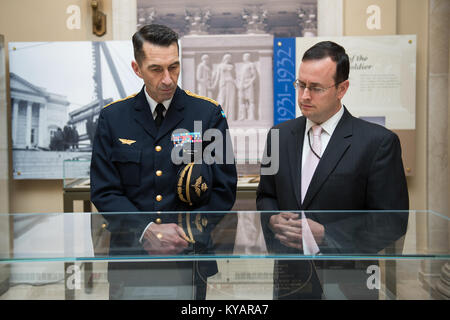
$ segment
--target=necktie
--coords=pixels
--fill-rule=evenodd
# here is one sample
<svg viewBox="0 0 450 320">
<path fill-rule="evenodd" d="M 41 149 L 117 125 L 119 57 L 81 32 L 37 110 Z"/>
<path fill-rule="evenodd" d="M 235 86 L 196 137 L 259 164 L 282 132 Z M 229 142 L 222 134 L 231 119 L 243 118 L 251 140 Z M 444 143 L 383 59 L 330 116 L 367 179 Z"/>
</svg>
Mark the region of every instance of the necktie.
<svg viewBox="0 0 450 320">
<path fill-rule="evenodd" d="M 318 157 L 321 153 L 321 140 L 320 138 L 322 130 L 320 126 L 316 125 L 311 128 L 313 134 L 312 145 L 310 145 L 312 149 L 310 149 L 306 156 L 305 162 L 304 166 L 302 170 L 301 195 L 302 203 L 305 196 L 313 175 L 318 164 L 320 159 Z"/>
<path fill-rule="evenodd" d="M 156 109 L 157 115 L 155 119 L 155 123 L 158 129 L 160 127 L 162 122 L 164 118 L 163 112 L 165 109 L 164 105 L 160 103 L 158 103 L 156 107 Z"/>
<path fill-rule="evenodd" d="M 301 198 L 303 202 L 305 196 L 312 178 L 312 177 L 319 162 L 319 157 L 321 153 L 321 137 L 322 127 L 316 125 L 311 128 L 313 132 L 313 142 L 311 148 L 306 156 L 305 163 L 302 170 Z M 315 254 L 320 251 L 315 241 L 309 226 L 306 219 L 304 212 L 302 212 L 302 234 L 303 250 L 305 254 Z"/>
</svg>

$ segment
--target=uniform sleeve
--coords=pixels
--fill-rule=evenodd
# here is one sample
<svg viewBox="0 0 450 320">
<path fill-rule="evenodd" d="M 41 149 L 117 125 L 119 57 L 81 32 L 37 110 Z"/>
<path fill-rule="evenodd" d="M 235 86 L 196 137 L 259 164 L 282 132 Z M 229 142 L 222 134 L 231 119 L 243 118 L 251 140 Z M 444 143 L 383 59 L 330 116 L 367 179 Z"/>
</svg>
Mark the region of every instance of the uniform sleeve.
<svg viewBox="0 0 450 320">
<path fill-rule="evenodd" d="M 99 117 L 93 145 L 90 174 L 91 180 L 91 200 L 100 213 L 119 212 L 127 213 L 139 211 L 133 203 L 125 196 L 119 173 L 111 160 L 111 156 L 113 143 L 110 129 L 110 125 L 103 109 Z M 135 233 L 142 232 L 142 224 L 137 218 L 135 214 L 103 214 L 108 223 L 107 229 L 113 232 L 123 230 L 130 236 L 130 240 L 135 236 L 131 236 Z"/>
<path fill-rule="evenodd" d="M 409 210 L 409 201 L 405 175 L 401 155 L 401 149 L 400 142 L 396 134 L 390 132 L 381 142 L 370 168 L 366 202 L 369 209 L 382 210 Z"/>
<path fill-rule="evenodd" d="M 394 248 L 395 241 L 405 234 L 407 229 L 409 202 L 408 193 L 401 156 L 401 148 L 398 136 L 391 132 L 381 139 L 381 141 L 371 163 L 369 163 L 369 173 L 367 183 L 364 213 L 357 213 L 351 218 L 327 225 L 325 231 L 328 247 L 321 247 L 322 252 L 372 253 L 376 253 L 389 247 Z"/>
<path fill-rule="evenodd" d="M 275 247 L 274 234 L 269 227 L 269 221 L 271 216 L 278 213 L 279 208 L 277 200 L 276 191 L 275 175 L 271 174 L 267 175 L 260 173 L 260 181 L 257 188 L 256 201 L 256 206 L 258 211 L 261 211 L 260 215 L 261 219 L 261 225 L 266 244 L 269 251 L 274 251 Z M 272 150 L 271 145 L 271 129 L 268 134 L 267 137 L 264 154 L 264 158 L 262 159 L 261 168 L 272 165 L 268 161 L 271 157 Z"/>
<path fill-rule="evenodd" d="M 256 200 L 257 210 L 263 210 L 267 211 L 274 210 L 279 210 L 277 201 L 276 192 L 276 187 L 274 179 L 275 175 L 271 174 L 269 175 L 261 173 L 260 178 L 260 182 L 257 188 L 257 196 Z M 271 147 L 271 136 L 272 129 L 268 132 L 264 153 L 264 157 L 261 164 L 261 168 L 270 167 L 271 163 L 268 163 L 268 159 L 271 159 L 272 148 Z"/>
<path fill-rule="evenodd" d="M 366 202 L 369 210 L 377 210 L 377 212 L 370 213 L 358 237 L 365 240 L 367 247 L 377 252 L 387 247 L 406 233 L 409 213 L 404 211 L 409 210 L 409 199 L 405 174 L 401 156 L 401 147 L 400 142 L 396 134 L 391 133 L 382 140 L 370 169 Z"/>
</svg>

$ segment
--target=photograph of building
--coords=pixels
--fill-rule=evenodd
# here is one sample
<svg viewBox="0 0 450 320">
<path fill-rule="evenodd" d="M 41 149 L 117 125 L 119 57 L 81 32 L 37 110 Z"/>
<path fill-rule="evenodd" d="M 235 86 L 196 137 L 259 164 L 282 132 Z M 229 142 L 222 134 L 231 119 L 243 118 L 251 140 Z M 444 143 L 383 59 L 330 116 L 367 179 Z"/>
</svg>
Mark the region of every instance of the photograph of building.
<svg viewBox="0 0 450 320">
<path fill-rule="evenodd" d="M 130 42 L 113 41 L 109 43 L 99 42 L 52 42 L 10 43 L 10 77 L 12 117 L 13 176 L 17 179 L 52 179 L 63 178 L 63 161 L 76 158 L 89 159 L 98 116 L 102 107 L 113 101 L 124 98 L 140 87 L 140 79 L 135 76 L 129 64 L 132 58 L 133 52 Z"/>
</svg>

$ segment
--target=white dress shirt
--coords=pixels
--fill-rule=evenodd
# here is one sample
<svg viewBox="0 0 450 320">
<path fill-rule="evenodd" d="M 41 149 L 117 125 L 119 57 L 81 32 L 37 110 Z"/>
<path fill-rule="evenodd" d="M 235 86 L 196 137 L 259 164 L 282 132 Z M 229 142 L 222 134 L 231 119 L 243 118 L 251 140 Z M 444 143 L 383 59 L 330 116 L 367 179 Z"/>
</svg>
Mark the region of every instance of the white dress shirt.
<svg viewBox="0 0 450 320">
<path fill-rule="evenodd" d="M 153 119 L 156 119 L 157 114 L 156 111 L 156 107 L 158 103 L 148 94 L 146 88 L 144 90 L 147 101 L 150 107 L 151 112 L 153 116 Z M 164 104 L 165 109 L 163 112 L 163 116 L 165 116 L 167 112 L 173 97 L 169 99 L 162 102 L 163 106 Z"/>
<path fill-rule="evenodd" d="M 341 106 L 340 110 L 336 113 L 330 118 L 326 121 L 321 124 L 322 129 L 320 139 L 321 137 L 321 149 L 318 156 L 321 156 L 325 150 L 338 123 L 342 116 L 344 112 L 343 106 Z M 317 254 L 321 254 L 316 243 L 309 227 L 307 229 L 307 224 L 303 226 L 302 232 L 307 232 L 308 235 L 302 235 L 302 241 L 304 253 L 306 255 Z M 302 170 L 306 160 L 308 152 L 310 152 L 310 144 L 308 140 L 308 134 L 310 134 L 311 144 L 312 146 L 312 136 L 309 132 L 312 126 L 317 124 L 307 118 L 306 123 L 305 132 L 303 144 L 302 163 Z M 308 237 L 312 238 L 315 244 L 317 252 L 311 251 L 315 249 L 313 245 L 310 249 L 306 242 Z M 301 216 L 305 217 L 303 212 Z"/>
</svg>

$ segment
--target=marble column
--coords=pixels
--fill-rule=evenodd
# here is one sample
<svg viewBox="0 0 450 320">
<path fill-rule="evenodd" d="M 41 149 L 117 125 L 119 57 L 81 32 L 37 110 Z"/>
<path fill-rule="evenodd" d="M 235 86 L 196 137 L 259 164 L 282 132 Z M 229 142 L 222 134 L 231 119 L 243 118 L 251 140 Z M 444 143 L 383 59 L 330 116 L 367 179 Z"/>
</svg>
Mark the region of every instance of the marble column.
<svg viewBox="0 0 450 320">
<path fill-rule="evenodd" d="M 13 148 L 16 144 L 17 145 L 17 133 L 18 127 L 17 129 L 18 121 L 18 114 L 19 104 L 19 100 L 15 99 L 13 99 L 12 102 L 12 136 Z"/>
<path fill-rule="evenodd" d="M 25 140 L 25 146 L 27 147 L 31 147 L 31 138 L 32 118 L 32 103 L 31 101 L 27 101 L 26 117 L 26 121 Z"/>
<path fill-rule="evenodd" d="M 432 14 L 438 15 L 438 21 L 431 21 L 431 31 L 438 34 L 436 40 L 439 44 L 431 50 L 432 58 L 439 54 L 438 60 L 433 62 L 436 68 L 432 70 L 435 74 L 429 75 L 433 77 L 433 84 L 439 82 L 443 90 L 440 94 L 442 109 L 446 107 L 447 115 L 446 153 L 447 167 L 450 165 L 450 159 L 448 151 L 450 148 L 450 128 L 447 126 L 450 121 L 450 116 L 448 109 L 450 102 L 450 81 L 449 77 L 450 73 L 450 47 L 449 34 L 450 24 L 448 17 L 450 14 L 450 6 L 448 1 L 442 0 L 438 1 L 434 0 L 431 3 Z M 436 298 L 450 300 L 450 263 L 447 262 L 442 265 L 439 278 L 436 282 L 433 293 Z M 450 222 L 447 221 L 447 228 L 444 224 L 441 228 L 443 233 L 447 229 L 447 255 L 450 250 Z M 449 210 L 450 208 L 450 199 L 448 198 L 446 215 L 450 216 Z M 447 169 L 447 189 L 448 183 L 450 177 L 450 173 Z M 437 67 L 441 63 L 443 67 L 447 66 L 447 69 Z M 444 238 L 442 240 L 442 248 L 445 248 Z M 447 73 L 440 73 L 439 70 L 447 70 Z M 445 110 L 442 111 L 442 116 L 445 117 Z M 446 190 L 448 195 L 449 189 Z M 443 133 L 445 137 L 445 129 Z M 446 162 L 444 157 L 443 162 Z"/>
<path fill-rule="evenodd" d="M 112 0 L 112 27 L 113 40 L 130 40 L 132 36 L 136 31 L 137 19 L 137 5 L 136 0 L 130 0 L 126 1 L 120 0 Z"/>
<path fill-rule="evenodd" d="M 0 213 L 9 213 L 9 188 L 10 180 L 9 182 L 10 169 L 8 157 L 9 150 L 8 139 L 8 119 L 7 102 L 6 98 L 7 94 L 6 88 L 5 51 L 5 46 L 4 37 L 0 34 Z M 3 257 L 9 257 L 11 248 L 10 244 L 11 236 L 10 216 L 4 215 L 0 215 L 0 255 Z M 10 264 L 2 263 L 0 266 L 0 296 L 9 289 L 10 268 Z"/>
<path fill-rule="evenodd" d="M 343 0 L 318 0 L 317 6 L 318 4 L 317 13 L 318 16 L 317 21 L 317 30 L 318 36 L 343 36 Z"/>
<path fill-rule="evenodd" d="M 259 51 L 260 61 L 260 65 L 264 66 L 268 65 L 272 66 L 273 60 L 273 48 L 269 49 Z M 265 93 L 265 98 L 269 101 L 273 102 L 273 81 L 262 81 L 260 91 Z M 271 108 L 263 108 L 261 111 L 261 118 L 266 119 L 273 124 L 273 107 Z M 261 79 L 273 79 L 273 68 L 261 68 L 260 75 Z"/>
<path fill-rule="evenodd" d="M 428 209 L 449 217 L 449 206 L 448 199 L 449 191 L 448 178 L 449 174 L 448 169 L 448 97 L 449 75 L 449 35 L 450 23 L 448 19 L 450 15 L 450 2 L 446 0 L 431 0 L 429 14 L 429 56 L 428 95 L 428 172 L 427 176 L 428 182 Z M 449 254 L 449 222 L 443 218 L 429 213 L 427 221 L 428 227 L 428 252 L 436 254 Z M 430 286 L 433 295 L 436 294 L 438 283 L 441 288 L 440 292 L 450 292 L 448 278 L 448 272 L 449 268 L 444 266 L 445 261 L 434 260 L 432 261 L 423 261 L 422 265 L 421 276 L 426 285 Z"/>
<path fill-rule="evenodd" d="M 196 92 L 196 82 L 195 78 L 196 70 L 195 56 L 195 52 L 191 51 L 186 48 L 186 49 L 182 46 L 180 50 L 182 58 L 182 70 L 179 79 L 181 79 L 181 86 L 183 89 L 188 90 L 192 92 Z"/>
<path fill-rule="evenodd" d="M 38 146 L 41 147 L 48 148 L 50 143 L 49 138 L 49 133 L 47 127 L 47 108 L 46 104 L 39 103 L 39 117 L 38 138 Z"/>
<path fill-rule="evenodd" d="M 436 298 L 449 300 L 450 298 L 450 263 L 446 263 L 442 266 L 441 270 L 440 277 L 436 284 L 434 293 Z"/>
</svg>

